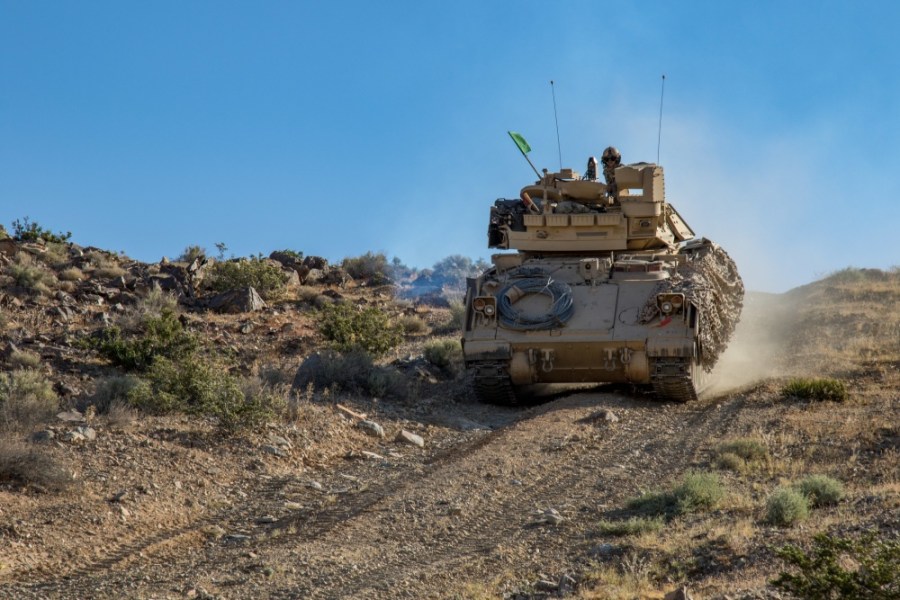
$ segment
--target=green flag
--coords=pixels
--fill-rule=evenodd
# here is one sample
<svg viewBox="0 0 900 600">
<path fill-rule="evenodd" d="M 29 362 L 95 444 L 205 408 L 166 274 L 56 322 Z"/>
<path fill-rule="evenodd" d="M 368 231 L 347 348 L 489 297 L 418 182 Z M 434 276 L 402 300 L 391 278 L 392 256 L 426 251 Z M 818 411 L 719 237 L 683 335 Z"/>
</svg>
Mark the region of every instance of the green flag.
<svg viewBox="0 0 900 600">
<path fill-rule="evenodd" d="M 531 148 L 525 139 L 519 133 L 508 131 L 509 136 L 510 136 L 520 151 L 524 154 L 530 153 Z"/>
</svg>

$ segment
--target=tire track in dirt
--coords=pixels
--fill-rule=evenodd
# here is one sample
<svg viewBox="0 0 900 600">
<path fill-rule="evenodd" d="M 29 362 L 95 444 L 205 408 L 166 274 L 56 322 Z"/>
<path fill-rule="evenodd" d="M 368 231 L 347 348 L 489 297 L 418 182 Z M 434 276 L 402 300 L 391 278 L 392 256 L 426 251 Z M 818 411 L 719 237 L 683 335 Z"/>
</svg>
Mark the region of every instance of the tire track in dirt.
<svg viewBox="0 0 900 600">
<path fill-rule="evenodd" d="M 403 591 L 404 582 L 439 576 L 448 581 L 454 580 L 452 568 L 458 568 L 456 581 L 465 576 L 477 578 L 470 566 L 502 546 L 536 537 L 536 528 L 529 529 L 521 517 L 541 504 L 545 506 L 564 489 L 586 498 L 595 493 L 597 459 L 634 465 L 636 445 L 645 445 L 646 439 L 631 438 L 628 432 L 613 428 L 611 438 L 588 452 L 553 456 L 543 465 L 544 473 L 522 488 L 495 504 L 485 503 L 473 507 L 462 516 L 459 528 L 472 533 L 463 538 L 444 537 L 426 554 L 380 553 L 368 568 L 354 568 L 352 576 L 340 581 L 340 589 L 326 589 L 304 584 L 285 587 L 272 593 L 275 598 L 310 597 L 423 597 L 423 590 Z M 571 427 L 576 418 L 566 419 L 555 427 L 545 427 L 546 416 L 558 411 L 572 412 L 574 417 L 605 404 L 602 396 L 593 400 L 583 396 L 560 400 L 517 423 L 444 461 L 438 461 L 435 468 L 414 486 L 409 482 L 393 495 L 382 500 L 388 511 L 397 510 L 412 497 L 426 494 L 429 487 L 443 488 L 455 479 L 465 481 L 478 473 L 477 465 L 466 468 L 466 461 L 502 462 L 497 453 L 507 453 L 505 441 L 540 446 L 541 436 Z M 733 398 L 718 406 L 702 404 L 698 408 L 677 408 L 674 433 L 659 438 L 648 445 L 659 461 L 654 469 L 667 477 L 684 469 L 696 460 L 699 448 L 716 433 L 722 434 L 739 413 L 743 405 L 742 398 Z M 348 539 L 365 541 L 364 530 L 403 529 L 406 539 L 428 538 L 428 530 L 437 526 L 434 520 L 420 524 L 407 522 L 393 523 L 377 516 L 370 521 L 364 517 L 342 524 L 343 539 L 322 538 L 314 543 L 324 552 Z M 660 426 L 673 414 L 651 406 L 636 417 L 645 419 L 644 429 Z M 378 554 L 377 543 L 370 548 Z"/>
</svg>

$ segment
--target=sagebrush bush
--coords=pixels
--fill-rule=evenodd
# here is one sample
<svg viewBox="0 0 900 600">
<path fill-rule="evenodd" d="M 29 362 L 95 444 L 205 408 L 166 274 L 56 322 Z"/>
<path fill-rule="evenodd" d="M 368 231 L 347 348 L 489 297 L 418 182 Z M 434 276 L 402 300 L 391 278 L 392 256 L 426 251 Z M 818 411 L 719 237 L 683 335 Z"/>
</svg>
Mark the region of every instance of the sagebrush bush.
<svg viewBox="0 0 900 600">
<path fill-rule="evenodd" d="M 418 316 L 410 315 L 406 315 L 398 318 L 397 323 L 406 335 L 421 335 L 428 332 L 428 326 L 426 322 Z"/>
<path fill-rule="evenodd" d="M 336 349 L 346 352 L 359 349 L 376 356 L 383 355 L 401 343 L 403 338 L 399 327 L 391 323 L 388 315 L 376 307 L 357 308 L 347 303 L 324 305 L 319 313 L 317 323 L 320 332 Z"/>
<path fill-rule="evenodd" d="M 75 267 L 70 267 L 65 269 L 64 269 L 58 274 L 58 278 L 63 281 L 78 281 L 82 280 L 84 276 L 83 272 L 79 268 Z"/>
<path fill-rule="evenodd" d="M 719 467 L 737 471 L 744 471 L 750 466 L 765 460 L 769 455 L 768 450 L 762 441 L 750 438 L 740 438 L 724 442 L 716 448 L 716 463 Z"/>
<path fill-rule="evenodd" d="M 725 489 L 719 477 L 714 473 L 688 471 L 674 488 L 668 491 L 651 492 L 630 500 L 627 505 L 629 509 L 648 515 L 672 516 L 713 509 L 725 495 Z"/>
<path fill-rule="evenodd" d="M 248 259 L 233 260 L 215 263 L 210 270 L 208 282 L 211 289 L 221 292 L 248 287 L 253 287 L 265 301 L 279 298 L 283 293 L 289 276 L 284 273 L 280 265 L 259 257 L 252 257 Z"/>
<path fill-rule="evenodd" d="M 809 513 L 809 502 L 806 496 L 791 488 L 783 487 L 776 490 L 767 500 L 767 521 L 772 524 L 782 526 L 789 526 L 806 519 Z"/>
<path fill-rule="evenodd" d="M 12 280 L 14 285 L 34 294 L 47 294 L 56 282 L 55 275 L 44 266 L 37 262 L 29 255 L 22 253 L 18 253 L 13 261 L 5 268 L 5 272 Z"/>
<path fill-rule="evenodd" d="M 423 354 L 425 359 L 430 363 L 440 368 L 447 370 L 452 370 L 462 359 L 462 349 L 459 340 L 444 340 L 435 340 L 427 343 L 424 348 Z"/>
<path fill-rule="evenodd" d="M 59 410 L 58 397 L 47 377 L 38 371 L 27 369 L 0 374 L 0 429 L 26 429 L 51 418 Z"/>
<path fill-rule="evenodd" d="M 353 278 L 359 280 L 365 280 L 374 285 L 378 285 L 391 283 L 392 268 L 388 261 L 387 257 L 382 253 L 377 253 L 367 252 L 366 254 L 356 257 L 350 257 L 343 259 L 342 264 L 343 269 Z"/>
<path fill-rule="evenodd" d="M 625 520 L 601 520 L 598 524 L 598 528 L 601 534 L 612 536 L 621 536 L 634 535 L 658 531 L 663 527 L 664 523 L 663 518 L 659 516 L 653 517 L 644 517 L 636 516 Z"/>
<path fill-rule="evenodd" d="M 133 375 L 118 375 L 105 378 L 99 381 L 93 394 L 89 400 L 91 405 L 95 406 L 97 413 L 102 414 L 108 413 L 112 407 L 118 404 L 127 404 L 130 392 L 140 383 L 140 379 Z"/>
<path fill-rule="evenodd" d="M 111 266 L 98 267 L 93 273 L 93 277 L 100 279 L 115 279 L 123 276 L 127 273 L 125 269 L 117 265 L 109 265 Z"/>
<path fill-rule="evenodd" d="M 10 439 L 0 439 L 0 481 L 9 481 L 21 484 L 36 485 L 51 491 L 60 491 L 69 485 L 72 481 L 72 476 L 66 469 L 43 449 L 36 448 Z"/>
<path fill-rule="evenodd" d="M 147 370 L 156 359 L 162 357 L 175 360 L 190 356 L 198 346 L 196 339 L 188 332 L 184 330 L 176 314 L 167 308 L 163 308 L 158 317 L 149 316 L 144 319 L 142 329 L 134 332 L 126 332 L 117 326 L 106 327 L 92 343 L 97 351 L 115 364 L 131 370 Z"/>
<path fill-rule="evenodd" d="M 452 301 L 450 304 L 450 313 L 451 317 L 450 322 L 450 328 L 455 331 L 460 331 L 463 329 L 465 320 L 466 308 L 465 303 L 461 301 Z"/>
<path fill-rule="evenodd" d="M 813 544 L 809 551 L 793 545 L 788 545 L 777 550 L 777 555 L 792 568 L 792 572 L 781 572 L 779 577 L 771 582 L 773 586 L 801 600 L 818 600 L 835 598 L 883 600 L 896 600 L 900 595 L 900 537 L 887 538 L 868 533 L 855 539 L 838 537 L 823 533 L 814 536 Z"/>
<path fill-rule="evenodd" d="M 178 301 L 174 294 L 162 290 L 158 283 L 154 282 L 150 290 L 133 305 L 129 306 L 123 314 L 116 319 L 116 324 L 128 333 L 143 329 L 146 320 L 153 318 L 159 319 L 165 311 L 176 315 L 178 311 Z"/>
<path fill-rule="evenodd" d="M 41 364 L 41 358 L 39 354 L 26 350 L 22 350 L 20 351 L 15 351 L 10 354 L 9 361 L 10 366 L 14 369 L 36 369 Z"/>
<path fill-rule="evenodd" d="M 351 393 L 359 393 L 382 398 L 407 399 L 409 390 L 406 378 L 394 368 L 375 364 L 370 354 L 360 349 L 356 349 L 345 353 L 327 352 L 321 353 L 318 365 L 311 378 L 314 385 L 319 388 L 330 388 L 335 387 L 339 390 Z"/>
<path fill-rule="evenodd" d="M 830 477 L 823 475 L 810 475 L 796 483 L 796 488 L 809 499 L 809 502 L 812 507 L 819 507 L 836 504 L 844 497 L 844 489 L 842 483 Z"/>
<path fill-rule="evenodd" d="M 831 378 L 796 378 L 789 381 L 782 389 L 782 395 L 785 397 L 792 397 L 820 401 L 828 401 L 843 402 L 849 399 L 849 394 L 844 383 L 839 380 Z"/>
</svg>

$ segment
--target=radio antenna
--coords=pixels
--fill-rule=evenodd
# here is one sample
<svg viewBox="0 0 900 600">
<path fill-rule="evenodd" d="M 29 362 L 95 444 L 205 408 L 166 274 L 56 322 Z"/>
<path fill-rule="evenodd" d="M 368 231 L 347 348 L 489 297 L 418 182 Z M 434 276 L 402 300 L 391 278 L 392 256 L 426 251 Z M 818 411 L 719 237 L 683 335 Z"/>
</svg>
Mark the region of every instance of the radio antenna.
<svg viewBox="0 0 900 600">
<path fill-rule="evenodd" d="M 555 122 L 558 147 L 559 163 L 560 167 L 560 171 L 562 170 L 561 147 L 560 141 L 557 111 L 554 82 L 552 79 L 550 82 L 552 95 L 553 99 L 554 115 Z"/>
<path fill-rule="evenodd" d="M 661 92 L 660 101 L 659 121 L 658 132 L 657 162 L 659 164 L 660 157 L 661 135 L 663 109 L 664 89 L 666 77 L 665 74 L 662 74 Z"/>
</svg>

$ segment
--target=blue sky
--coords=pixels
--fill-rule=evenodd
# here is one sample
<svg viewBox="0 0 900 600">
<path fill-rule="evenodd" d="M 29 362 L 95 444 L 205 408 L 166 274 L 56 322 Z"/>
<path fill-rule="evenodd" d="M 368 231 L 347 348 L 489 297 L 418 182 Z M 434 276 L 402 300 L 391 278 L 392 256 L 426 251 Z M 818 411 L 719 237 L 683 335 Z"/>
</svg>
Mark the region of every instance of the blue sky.
<svg viewBox="0 0 900 600">
<path fill-rule="evenodd" d="M 27 215 L 52 230 L 72 230 L 74 242 L 117 250 L 148 262 L 178 255 L 187 245 L 224 243 L 237 256 L 286 248 L 336 259 L 374 249 L 423 268 L 450 254 L 486 257 L 487 208 L 498 197 L 514 197 L 534 176 L 506 135 L 509 128 L 526 136 L 538 167 L 558 168 L 550 79 L 555 79 L 563 163 L 579 170 L 608 144 L 617 145 L 626 161 L 655 161 L 660 75 L 667 74 L 660 163 L 666 168 L 668 198 L 698 233 L 719 243 L 733 254 L 750 289 L 780 292 L 849 265 L 884 268 L 899 264 L 900 176 L 900 41 L 900 5 L 890 2 L 355 2 L 60 2 L 0 0 L 0 223 Z"/>
</svg>

